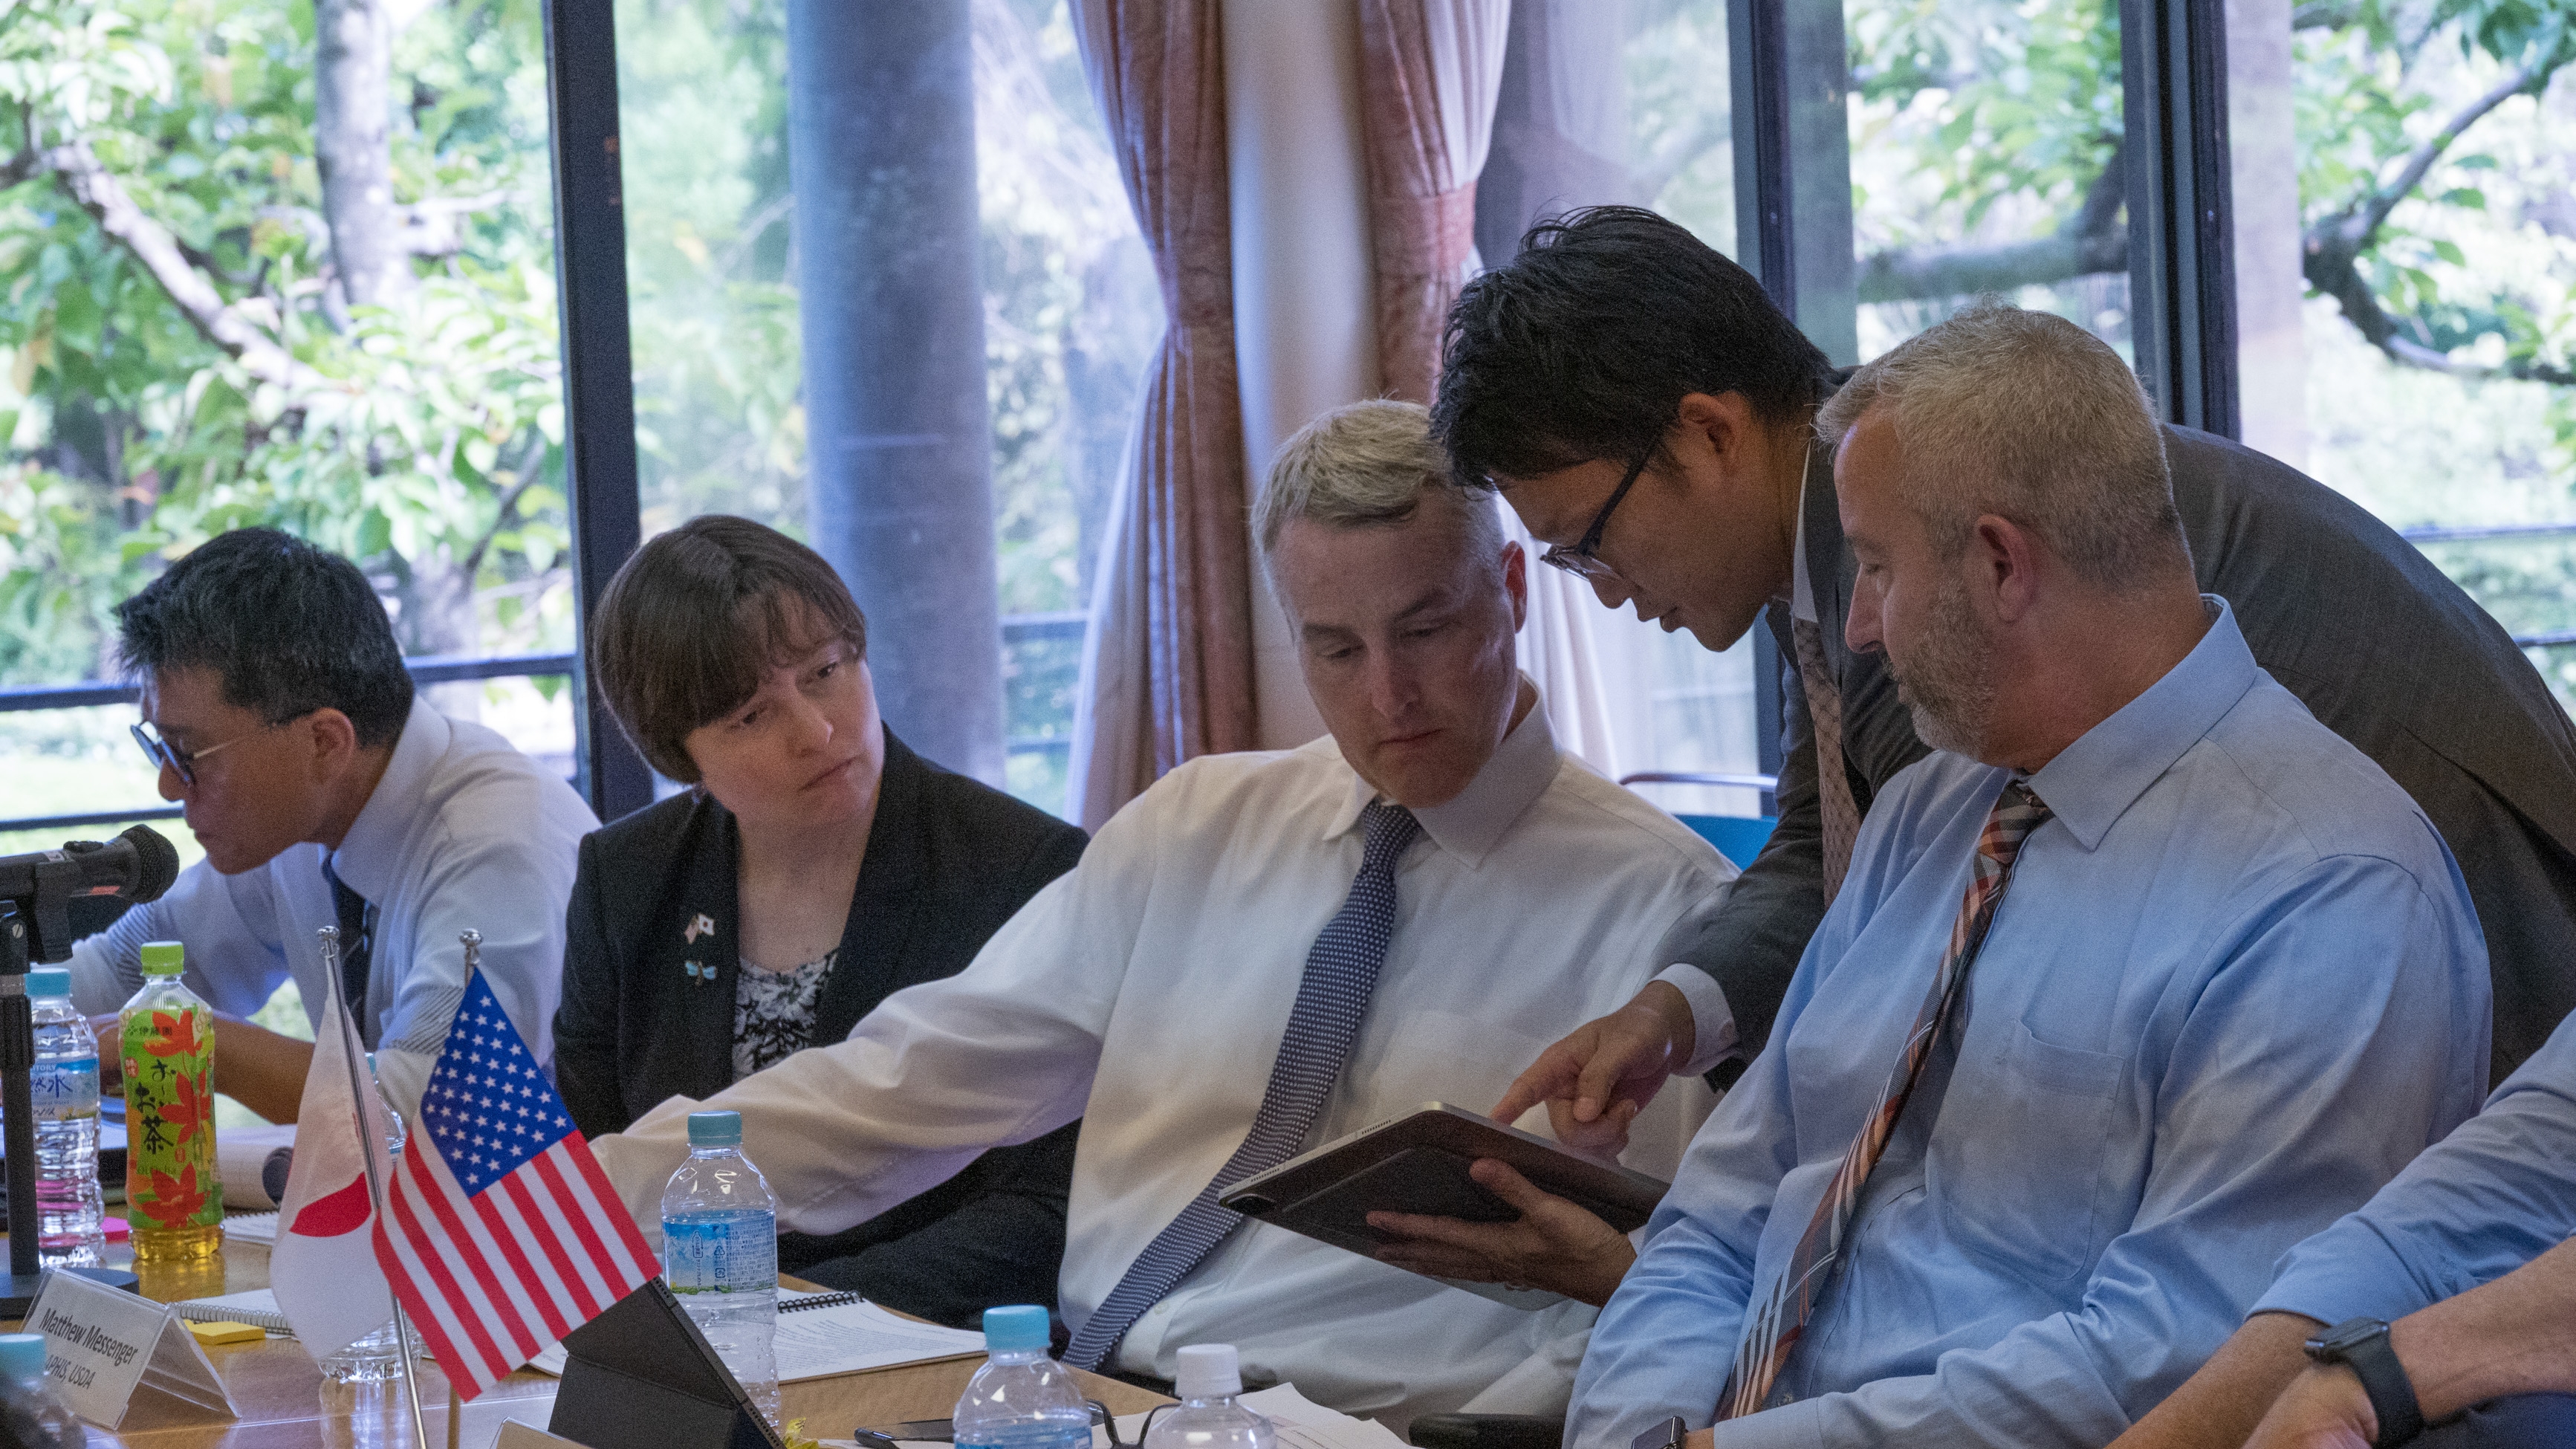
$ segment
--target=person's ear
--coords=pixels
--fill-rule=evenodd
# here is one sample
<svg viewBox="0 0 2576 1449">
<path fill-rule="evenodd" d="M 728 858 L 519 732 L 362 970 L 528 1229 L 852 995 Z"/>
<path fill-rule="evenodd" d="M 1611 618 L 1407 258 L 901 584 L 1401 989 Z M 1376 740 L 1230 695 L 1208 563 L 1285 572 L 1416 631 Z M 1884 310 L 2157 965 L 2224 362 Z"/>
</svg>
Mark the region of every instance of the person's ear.
<svg viewBox="0 0 2576 1449">
<path fill-rule="evenodd" d="M 2019 524 L 1994 514 L 1979 517 L 1973 528 L 1967 551 L 1972 577 L 1984 586 L 1996 618 L 2007 625 L 2020 621 L 2035 607 L 2038 599 L 2040 550 L 2036 538 Z"/>
<path fill-rule="evenodd" d="M 355 760 L 359 750 L 358 736 L 353 722 L 337 708 L 325 707 L 306 717 L 305 727 L 317 772 L 327 775 L 339 773 Z"/>
<path fill-rule="evenodd" d="M 1527 554 L 1517 540 L 1506 540 L 1500 558 L 1504 587 L 1510 599 L 1513 630 L 1516 635 L 1526 623 L 1528 594 Z"/>
<path fill-rule="evenodd" d="M 1677 405 L 1676 421 L 1667 434 L 1664 450 L 1676 469 L 1687 481 L 1708 470 L 1730 478 L 1748 467 L 1747 450 L 1755 440 L 1755 417 L 1750 400 L 1740 392 L 1713 394 L 1687 393 Z"/>
</svg>

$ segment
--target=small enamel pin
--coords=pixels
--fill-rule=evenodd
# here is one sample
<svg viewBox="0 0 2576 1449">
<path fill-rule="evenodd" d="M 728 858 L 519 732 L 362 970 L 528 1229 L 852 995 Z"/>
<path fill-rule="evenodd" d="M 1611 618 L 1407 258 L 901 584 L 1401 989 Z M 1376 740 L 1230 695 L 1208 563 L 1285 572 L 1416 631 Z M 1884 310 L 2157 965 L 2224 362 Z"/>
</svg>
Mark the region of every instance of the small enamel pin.
<svg viewBox="0 0 2576 1449">
<path fill-rule="evenodd" d="M 693 945 L 701 935 L 712 935 L 716 929 L 716 924 L 707 914 L 698 913 L 684 929 L 684 941 Z"/>
<path fill-rule="evenodd" d="M 684 974 L 696 985 L 702 986 L 712 982 L 716 974 L 714 968 L 691 959 L 683 963 Z"/>
</svg>

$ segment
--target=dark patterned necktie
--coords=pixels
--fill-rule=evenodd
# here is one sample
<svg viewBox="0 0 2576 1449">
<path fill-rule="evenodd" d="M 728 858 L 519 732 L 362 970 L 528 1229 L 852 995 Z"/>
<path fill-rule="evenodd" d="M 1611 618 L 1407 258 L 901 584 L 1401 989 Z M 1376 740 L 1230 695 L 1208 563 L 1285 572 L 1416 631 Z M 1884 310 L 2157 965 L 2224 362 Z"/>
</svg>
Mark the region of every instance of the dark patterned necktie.
<svg viewBox="0 0 2576 1449">
<path fill-rule="evenodd" d="M 1127 1330 L 1242 1222 L 1242 1217 L 1216 1201 L 1235 1184 L 1288 1159 L 1298 1151 L 1339 1075 L 1364 1017 L 1392 934 L 1396 908 L 1394 867 L 1421 831 L 1417 819 L 1401 805 L 1373 803 L 1365 814 L 1363 861 L 1345 904 L 1319 934 L 1306 960 L 1297 996 L 1254 1123 L 1244 1140 L 1212 1180 L 1144 1249 L 1097 1310 L 1073 1336 L 1063 1361 L 1082 1369 L 1098 1369 Z"/>
<path fill-rule="evenodd" d="M 1953 1009 L 2006 891 L 2023 841 L 2053 813 L 2018 779 L 2000 795 L 1982 831 L 1972 877 L 1959 910 L 1945 955 L 1896 1065 L 1787 1263 L 1751 1317 L 1726 1388 L 1719 1397 L 1719 1420 L 1731 1419 L 1760 1410 L 1834 1276 L 1860 1191 L 1880 1157 Z"/>
<path fill-rule="evenodd" d="M 340 955 L 344 996 L 353 1021 L 360 1026 L 362 1037 L 366 1036 L 365 1011 L 371 959 L 372 929 L 376 919 L 376 908 L 337 875 L 331 856 L 325 855 L 322 869 L 333 893 L 341 944 Z"/>
<path fill-rule="evenodd" d="M 1813 620 L 1792 619 L 1792 633 L 1803 694 L 1809 712 L 1819 792 L 1824 900 L 1829 907 L 1838 892 L 1850 863 L 1861 815 L 1845 769 L 1840 692 L 1825 659 L 1821 626 Z"/>
</svg>

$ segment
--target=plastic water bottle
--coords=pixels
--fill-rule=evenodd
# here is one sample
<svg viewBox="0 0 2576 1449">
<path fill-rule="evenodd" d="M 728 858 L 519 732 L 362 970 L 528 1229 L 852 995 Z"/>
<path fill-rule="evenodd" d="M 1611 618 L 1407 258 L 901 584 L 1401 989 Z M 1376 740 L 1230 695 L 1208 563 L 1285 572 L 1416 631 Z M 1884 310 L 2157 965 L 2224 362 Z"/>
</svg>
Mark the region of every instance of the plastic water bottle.
<svg viewBox="0 0 2576 1449">
<path fill-rule="evenodd" d="M 1050 1331 L 1048 1310 L 1035 1304 L 989 1308 L 982 1319 L 989 1360 L 975 1374 L 952 1412 L 955 1449 L 1088 1449 L 1092 1442 L 1091 1417 L 1085 1398 L 1068 1368 L 1049 1358 Z"/>
<path fill-rule="evenodd" d="M 37 967 L 26 974 L 34 1026 L 35 1060 L 31 1080 L 34 1108 L 40 1260 L 45 1267 L 100 1265 L 105 1248 L 103 1199 L 98 1174 L 100 1076 L 95 1034 L 70 1000 L 70 972 L 64 967 Z"/>
<path fill-rule="evenodd" d="M 760 1172 L 740 1153 L 741 1119 L 736 1111 L 690 1113 L 687 1122 L 692 1155 L 671 1177 L 661 1204 L 666 1280 L 671 1291 L 763 1415 L 775 1425 L 781 1413 L 774 1341 L 777 1308 L 776 1201 Z"/>
<path fill-rule="evenodd" d="M 1276 1434 L 1271 1421 L 1237 1401 L 1242 1391 L 1237 1349 L 1231 1344 L 1189 1345 L 1178 1350 L 1175 1387 L 1182 1404 L 1155 1416 L 1143 1449 L 1273 1449 Z"/>
<path fill-rule="evenodd" d="M 401 1342 L 396 1335 L 396 1321 L 390 1318 L 379 1327 L 321 1362 L 321 1373 L 325 1383 L 370 1383 L 393 1380 L 400 1374 Z M 374 1075 L 374 1053 L 366 1056 L 368 1086 L 376 1092 L 387 1122 L 387 1168 L 402 1154 L 408 1136 L 402 1119 L 382 1090 Z"/>
<path fill-rule="evenodd" d="M 38 1333 L 0 1334 L 0 1419 L 0 1441 L 37 1449 L 81 1449 L 87 1442 L 87 1432 L 80 1421 L 53 1391 L 46 1374 L 47 1350 L 45 1335 Z"/>
</svg>

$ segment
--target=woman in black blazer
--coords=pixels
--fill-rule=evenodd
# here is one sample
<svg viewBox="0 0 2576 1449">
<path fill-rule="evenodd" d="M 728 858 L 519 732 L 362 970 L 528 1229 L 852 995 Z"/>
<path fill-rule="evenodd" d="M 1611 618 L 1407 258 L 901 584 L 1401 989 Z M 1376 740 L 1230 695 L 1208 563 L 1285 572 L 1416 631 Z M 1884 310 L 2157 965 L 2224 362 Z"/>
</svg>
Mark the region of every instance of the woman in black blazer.
<svg viewBox="0 0 2576 1449">
<path fill-rule="evenodd" d="M 915 755 L 879 720 L 864 661 L 865 623 L 843 584 L 818 555 L 758 523 L 711 515 L 651 539 L 611 582 L 593 626 L 592 652 L 603 692 L 627 732 L 658 771 L 697 787 L 612 823 L 584 839 L 568 918 L 567 957 L 554 1041 L 560 1091 L 586 1134 L 617 1132 L 670 1095 L 702 1099 L 805 1046 L 836 1042 L 892 991 L 956 973 L 1027 899 L 1077 862 L 1086 840 L 1079 829 Z M 781 1235 L 781 1267 L 951 1326 L 970 1327 L 995 1303 L 1054 1302 L 1075 1126 L 985 1154 L 949 1182 L 830 1239 Z"/>
</svg>

